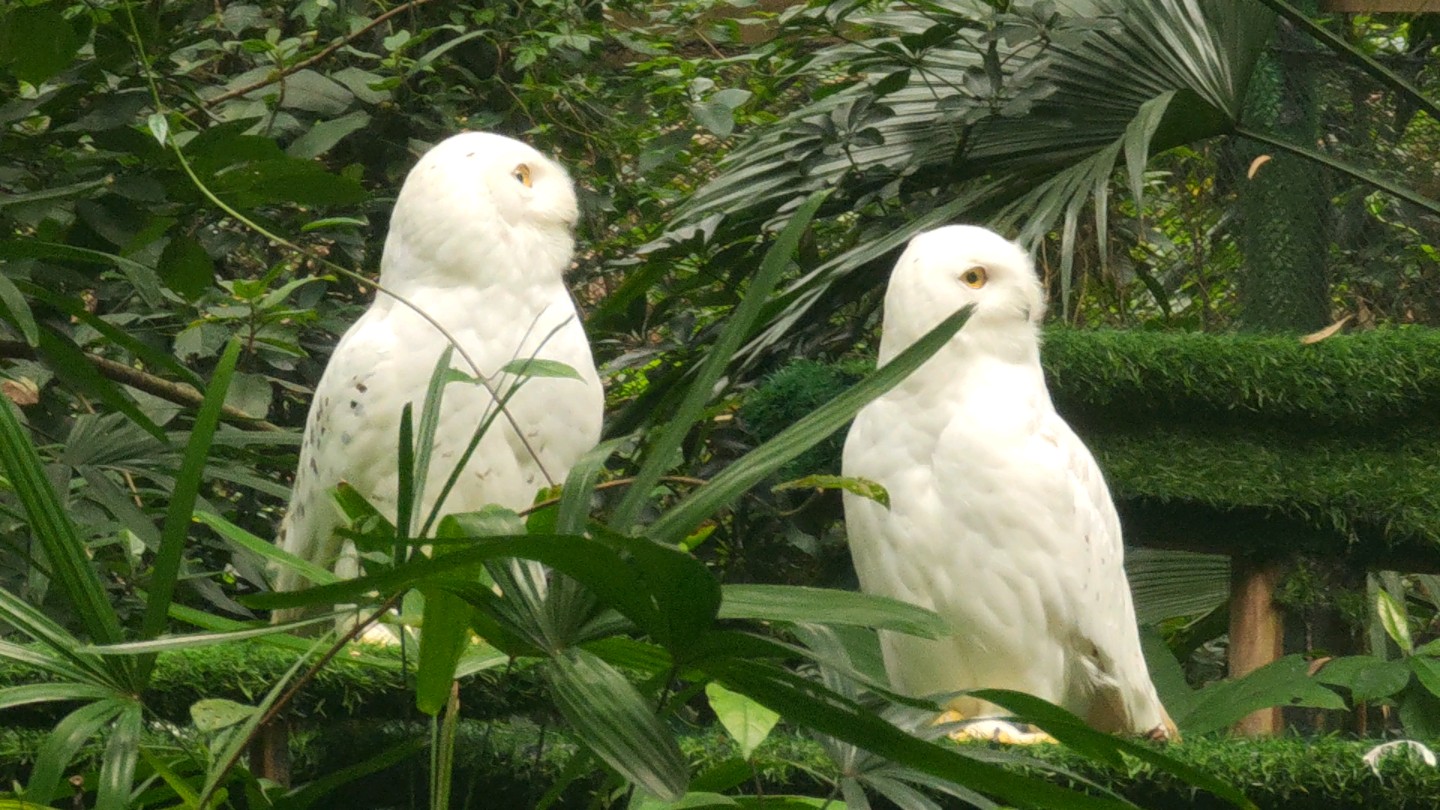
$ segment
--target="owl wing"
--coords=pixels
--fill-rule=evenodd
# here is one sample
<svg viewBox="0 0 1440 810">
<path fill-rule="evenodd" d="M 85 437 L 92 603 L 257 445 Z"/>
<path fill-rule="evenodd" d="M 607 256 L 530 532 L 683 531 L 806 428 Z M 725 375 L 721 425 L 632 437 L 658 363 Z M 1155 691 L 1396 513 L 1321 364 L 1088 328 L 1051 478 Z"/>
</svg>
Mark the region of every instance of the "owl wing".
<svg viewBox="0 0 1440 810">
<path fill-rule="evenodd" d="M 536 324 L 502 324 L 498 318 L 475 318 L 485 306 L 464 292 L 450 290 L 443 301 L 419 302 L 434 318 L 457 326 L 449 330 L 468 356 L 494 377 L 491 387 L 473 383 L 450 383 L 445 389 L 418 519 L 425 520 L 478 426 L 494 416 L 444 503 L 443 514 L 477 509 L 492 503 L 518 509 L 528 505 L 538 489 L 563 478 L 578 458 L 598 441 L 603 411 L 603 390 L 583 330 L 567 296 L 548 309 Z M 282 523 L 280 543 L 285 550 L 328 569 L 345 560 L 344 540 L 334 532 L 341 519 L 330 493 L 341 482 L 349 483 L 390 520 L 396 519 L 398 436 L 403 406 L 410 401 L 418 424 L 434 365 L 450 342 L 411 310 L 382 297 L 340 340 L 314 393 L 290 507 Z M 513 384 L 513 376 L 493 373 L 513 358 L 533 355 L 566 363 L 582 380 L 528 377 L 499 414 L 490 388 Z M 305 585 L 299 574 L 285 569 L 277 579 L 277 589 L 293 589 Z M 469 375 L 469 364 L 456 351 L 451 366 Z M 355 576 L 353 561 L 337 573 Z"/>
<path fill-rule="evenodd" d="M 1052 412 L 1041 428 L 1041 440 L 1054 445 L 1072 496 L 1076 558 L 1058 561 L 1078 572 L 1083 571 L 1083 585 L 1067 589 L 1059 611 L 1071 622 L 1073 663 L 1066 670 L 1073 691 L 1089 695 L 1088 722 L 1103 730 L 1145 734 L 1170 722 L 1160 703 L 1141 650 L 1131 592 L 1123 567 L 1124 550 L 1120 522 L 1103 474 L 1086 446 L 1062 419 Z"/>
</svg>

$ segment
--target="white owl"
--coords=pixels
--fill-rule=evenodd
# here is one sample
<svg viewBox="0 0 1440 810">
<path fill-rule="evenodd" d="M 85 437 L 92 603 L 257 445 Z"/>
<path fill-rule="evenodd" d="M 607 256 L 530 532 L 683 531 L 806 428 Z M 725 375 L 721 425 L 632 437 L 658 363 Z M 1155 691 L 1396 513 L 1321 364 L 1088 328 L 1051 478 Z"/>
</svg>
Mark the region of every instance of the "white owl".
<svg viewBox="0 0 1440 810">
<path fill-rule="evenodd" d="M 398 432 L 403 405 L 411 401 L 417 426 L 434 367 L 449 341 L 428 319 L 443 326 L 457 343 L 451 366 L 473 377 L 470 359 L 497 392 L 516 384 L 517 377 L 500 371 L 511 360 L 539 357 L 569 365 L 582 378 L 529 377 L 493 422 L 441 508 L 444 514 L 475 510 L 492 503 L 518 509 L 530 504 L 538 489 L 563 480 L 570 467 L 598 441 L 602 424 L 603 390 L 582 325 L 562 277 L 571 264 L 578 201 L 566 170 L 524 143 L 494 134 L 471 132 L 453 136 L 428 151 L 408 175 L 396 202 L 381 264 L 380 285 L 409 304 L 381 291 L 365 314 L 341 338 L 313 395 L 290 506 L 278 539 L 285 550 L 349 578 L 358 574 L 354 547 L 335 532 L 341 518 L 331 492 L 346 481 L 393 521 L 396 517 Z M 497 403 L 484 385 L 453 382 L 446 387 L 417 525 L 424 519 L 473 434 Z M 288 568 L 278 575 L 277 590 L 295 590 L 309 583 Z"/>
<path fill-rule="evenodd" d="M 881 640 L 888 673 L 896 689 L 916 697 L 979 687 L 1024 691 L 1063 706 L 1101 730 L 1171 739 L 1179 734 L 1159 701 L 1142 655 L 1132 600 L 1124 571 L 1120 524 L 1105 481 L 1090 452 L 1053 408 L 1042 372 L 1038 328 L 1044 307 L 1042 287 L 1029 257 L 1019 246 L 982 227 L 949 226 L 915 236 L 897 263 L 887 289 L 879 361 L 883 365 L 956 310 L 974 303 L 974 314 L 964 328 L 917 372 L 861 410 L 850 430 L 843 454 L 843 474 L 874 480 L 888 489 L 890 507 L 847 493 L 844 499 L 850 547 L 862 589 L 932 609 L 950 625 L 954 635 L 934 640 L 884 632 Z M 962 719 L 987 718 L 1006 711 L 964 696 L 947 704 Z M 979 723 L 978 728 L 999 729 L 999 723 Z"/>
</svg>

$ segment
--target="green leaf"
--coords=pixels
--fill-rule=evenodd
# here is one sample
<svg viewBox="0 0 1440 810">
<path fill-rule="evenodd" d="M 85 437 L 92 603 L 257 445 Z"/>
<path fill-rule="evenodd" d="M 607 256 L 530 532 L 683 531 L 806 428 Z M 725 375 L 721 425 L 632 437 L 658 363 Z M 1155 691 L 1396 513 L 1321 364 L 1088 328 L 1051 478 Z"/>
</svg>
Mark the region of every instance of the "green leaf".
<svg viewBox="0 0 1440 810">
<path fill-rule="evenodd" d="M 0 688 L 0 711 L 17 707 L 48 702 L 79 701 L 91 701 L 123 697 L 115 690 L 105 686 L 86 683 L 62 682 L 29 684 Z"/>
<path fill-rule="evenodd" d="M 798 586 L 754 584 L 729 584 L 722 587 L 723 600 L 718 615 L 720 619 L 743 619 L 805 623 L 850 625 L 889 630 L 926 638 L 939 638 L 953 632 L 947 623 L 934 612 L 922 607 L 886 597 L 856 592 Z"/>
<path fill-rule="evenodd" d="M 1428 656 L 1416 655 L 1407 659 L 1407 663 L 1421 685 L 1433 695 L 1440 697 L 1440 661 Z"/>
<path fill-rule="evenodd" d="M 369 114 L 363 111 L 357 110 L 333 119 L 315 123 L 289 146 L 286 151 L 289 156 L 302 159 L 313 159 L 327 152 L 345 137 L 367 126 L 371 120 Z"/>
<path fill-rule="evenodd" d="M 148 306 L 159 308 L 166 303 L 158 278 L 152 269 L 131 259 L 102 251 L 33 239 L 17 240 L 0 240 L 0 259 L 38 258 L 106 265 L 112 265 L 123 273 Z"/>
<path fill-rule="evenodd" d="M 204 384 L 201 378 L 167 352 L 157 350 L 141 340 L 88 311 L 82 301 L 75 297 L 59 294 L 29 282 L 17 285 L 25 295 L 40 300 L 100 333 L 106 340 L 130 352 L 154 370 L 163 370 L 197 388 L 202 388 Z"/>
<path fill-rule="evenodd" d="M 77 651 L 85 654 L 106 655 L 144 655 L 232 643 L 236 641 L 266 637 L 335 621 L 336 616 L 328 614 L 289 622 L 272 624 L 268 623 L 231 630 L 196 634 L 162 635 L 150 640 L 127 642 L 110 645 L 78 645 Z"/>
<path fill-rule="evenodd" d="M 360 762 L 328 772 L 296 789 L 285 797 L 283 807 L 287 810 L 306 810 L 339 788 L 366 776 L 386 771 L 411 759 L 424 750 L 427 741 L 421 739 L 412 739 L 399 742 Z"/>
<path fill-rule="evenodd" d="M 547 661 L 542 668 L 557 708 L 573 729 L 576 739 L 628 780 L 658 798 L 673 801 L 684 795 L 689 777 L 686 762 L 673 736 L 654 714 L 646 700 L 623 675 L 590 652 L 573 648 L 564 651 Z"/>
<path fill-rule="evenodd" d="M 438 716 L 450 698 L 451 690 L 462 655 L 468 646 L 472 606 L 462 598 L 440 588 L 420 588 L 425 600 L 415 689 L 417 709 L 433 717 Z"/>
<path fill-rule="evenodd" d="M 328 228 L 347 229 L 351 230 L 368 227 L 369 224 L 367 220 L 351 217 L 329 217 L 312 221 L 302 225 L 300 229 L 302 233 L 307 233 Z"/>
<path fill-rule="evenodd" d="M 422 505 L 438 428 L 445 387 L 449 378 L 454 347 L 448 343 L 438 357 L 428 381 L 418 426 L 418 434 L 414 438 L 414 443 L 402 449 L 401 464 L 406 464 L 406 456 L 413 454 L 413 468 L 401 470 L 401 503 L 397 503 L 397 527 L 401 529 L 403 537 L 410 537 L 415 532 L 412 517 Z M 462 469 L 469 457 L 457 459 L 457 467 Z M 444 504 L 437 502 L 433 510 L 438 512 Z M 410 487 L 402 486 L 408 480 Z M 402 559 L 398 554 L 396 560 Z"/>
<path fill-rule="evenodd" d="M 32 640 L 45 645 L 47 649 L 24 646 L 0 639 L 0 658 L 36 667 L 64 679 L 100 683 L 122 689 L 123 678 L 114 677 L 125 673 L 113 673 L 100 658 L 78 652 L 80 642 L 64 628 L 37 609 L 4 588 L 0 588 L 0 619 Z"/>
<path fill-rule="evenodd" d="M 39 338 L 37 325 L 30 307 L 22 292 L 8 276 L 0 274 L 0 303 L 9 319 L 18 329 L 29 346 L 34 347 L 38 345 Z"/>
<path fill-rule="evenodd" d="M 168 120 L 165 114 L 160 112 L 154 112 L 148 117 L 147 122 L 148 128 L 161 147 L 168 146 L 169 125 Z"/>
<path fill-rule="evenodd" d="M 212 749 L 212 754 L 216 762 L 238 762 L 243 748 L 248 744 L 265 715 L 300 672 L 308 663 L 310 658 L 324 646 L 324 640 L 317 640 L 307 651 L 298 656 L 294 664 L 277 680 L 254 708 L 254 712 L 240 724 L 238 729 L 227 737 L 227 743 L 218 751 Z M 213 798 L 220 786 L 228 776 L 228 770 L 224 768 L 211 768 L 206 772 L 199 807 L 207 807 L 207 801 Z"/>
<path fill-rule="evenodd" d="M 339 581 L 339 577 L 330 571 L 283 550 L 273 542 L 262 539 L 214 513 L 198 511 L 193 514 L 193 520 L 212 529 L 229 543 L 258 555 L 267 562 L 294 569 L 316 584 L 326 584 Z"/>
<path fill-rule="evenodd" d="M 171 239 L 161 254 L 157 267 L 161 280 L 171 289 L 191 301 L 196 300 L 210 288 L 214 280 L 215 270 L 213 260 L 196 239 L 186 235 L 177 235 Z"/>
<path fill-rule="evenodd" d="M 476 564 L 509 557 L 538 561 L 579 582 L 605 606 L 614 609 L 646 632 L 682 646 L 696 642 L 695 633 L 713 613 L 718 594 L 700 583 L 693 570 L 705 571 L 703 564 L 681 551 L 662 546 L 645 547 L 643 538 L 626 538 L 624 549 L 635 556 L 630 560 L 600 542 L 581 537 L 558 535 L 526 535 L 494 537 L 483 513 L 450 515 L 441 521 L 436 544 L 457 547 L 432 559 L 416 558 L 393 569 L 360 578 L 298 591 L 255 594 L 240 598 L 243 604 L 273 609 L 359 601 L 368 593 L 394 594 L 422 583 L 440 582 L 482 608 L 488 589 L 474 595 L 458 587 L 472 580 Z M 668 604 L 673 615 L 662 615 L 659 604 Z M 675 581 L 664 584 L 666 576 Z"/>
<path fill-rule="evenodd" d="M 618 535 L 606 532 L 605 536 L 630 556 L 629 562 L 641 583 L 640 594 L 654 604 L 653 612 L 647 611 L 650 621 L 637 623 L 656 641 L 683 658 L 685 651 L 700 640 L 713 625 L 722 601 L 721 585 L 704 564 L 687 552 L 653 542 L 647 538 Z"/>
<path fill-rule="evenodd" d="M 88 550 L 66 508 L 53 489 L 28 434 L 17 417 L 17 409 L 7 399 L 0 403 L 0 462 L 26 514 L 32 533 L 41 544 L 51 565 L 51 573 L 66 593 L 80 622 L 92 638 L 103 643 L 112 643 L 120 640 L 122 633 L 119 621 L 106 590 L 94 568 L 90 565 Z"/>
<path fill-rule="evenodd" d="M 1094 810 L 1132 807 L 1123 801 L 1090 796 L 1054 785 L 1035 775 L 1013 771 L 909 735 L 846 697 L 773 664 L 732 658 L 720 658 L 704 662 L 704 669 L 730 688 L 782 714 L 789 721 L 870 751 L 905 767 L 984 792 L 1017 806 L 1063 810 Z"/>
<path fill-rule="evenodd" d="M 734 121 L 733 108 L 713 101 L 690 104 L 690 110 L 697 124 L 713 133 L 720 138 L 728 138 L 734 131 Z"/>
<path fill-rule="evenodd" d="M 82 393 L 100 400 L 110 408 L 123 414 L 137 425 L 163 443 L 167 441 L 166 433 L 124 393 L 117 384 L 100 374 L 91 363 L 88 357 L 68 338 L 47 325 L 39 330 L 38 354 L 64 383 Z"/>
<path fill-rule="evenodd" d="M 500 371 L 521 377 L 552 378 L 582 380 L 581 376 L 573 367 L 558 361 L 532 357 L 528 358 L 512 360 L 501 367 Z"/>
<path fill-rule="evenodd" d="M 37 85 L 69 66 L 79 50 L 86 42 L 86 35 L 62 15 L 58 2 L 38 5 L 14 4 L 0 20 L 0 64 L 16 77 L 33 85 Z M 89 15 L 80 15 L 82 20 Z"/>
<path fill-rule="evenodd" d="M 1353 699 L 1357 701 L 1368 701 L 1391 696 L 1400 692 L 1409 681 L 1411 669 L 1405 661 L 1386 661 L 1373 656 L 1363 655 L 1337 658 L 1328 661 L 1315 674 L 1314 679 L 1322 683 L 1344 687 L 1350 690 Z"/>
<path fill-rule="evenodd" d="M 242 346 L 239 338 L 232 338 L 218 363 L 196 417 L 172 491 L 161 535 L 161 544 L 154 558 L 148 589 L 147 608 L 141 631 L 142 638 L 154 638 L 164 630 L 180 568 L 197 497 L 202 486 L 212 438 L 217 427 L 231 376 L 238 361 Z M 141 666 L 147 672 L 154 661 L 148 661 Z M 116 639 L 104 639 L 108 644 Z"/>
<path fill-rule="evenodd" d="M 131 700 L 118 715 L 112 726 L 98 778 L 95 810 L 127 810 L 132 807 L 131 795 L 135 772 L 138 761 L 144 719 L 141 705 Z"/>
<path fill-rule="evenodd" d="M 888 509 L 890 505 L 890 496 L 881 484 L 864 478 L 822 474 L 807 476 L 772 486 L 772 492 L 805 489 L 830 490 L 838 489 L 876 502 Z"/>
<path fill-rule="evenodd" d="M 197 730 L 205 734 L 212 734 L 245 721 L 258 711 L 255 706 L 240 703 L 231 700 L 218 698 L 206 698 L 193 703 L 189 709 L 190 716 Z"/>
<path fill-rule="evenodd" d="M 696 489 L 648 528 L 647 534 L 660 542 L 678 544 L 699 525 L 776 470 L 847 424 L 861 408 L 896 385 L 925 362 L 960 330 L 973 312 L 973 305 L 968 305 L 943 321 L 905 350 L 855 385 L 730 465 L 704 485 Z M 638 479 L 630 494 L 639 489 Z"/>
<path fill-rule="evenodd" d="M 1410 685 L 1399 698 L 1397 712 L 1407 735 L 1413 739 L 1432 740 L 1440 736 L 1440 698 L 1416 682 Z"/>
<path fill-rule="evenodd" d="M 1127 754 L 1151 765 L 1158 771 L 1178 778 L 1192 786 L 1202 788 L 1238 807 L 1256 807 L 1238 789 L 1193 766 L 1169 756 L 1152 746 L 1093 730 L 1076 716 L 1061 708 L 1036 697 L 1014 690 L 973 690 L 969 694 L 1000 706 L 1041 727 L 1068 748 L 1089 758 L 1120 768 L 1126 764 L 1120 754 Z"/>
<path fill-rule="evenodd" d="M 621 437 L 602 442 L 580 457 L 567 475 L 562 494 L 555 526 L 556 534 L 583 534 L 589 514 L 591 497 L 607 459 L 628 441 L 628 437 Z"/>
<path fill-rule="evenodd" d="M 711 708 L 722 725 L 739 746 L 743 758 L 749 759 L 757 748 L 767 738 L 779 719 L 780 715 L 745 696 L 731 691 L 714 682 L 705 686 L 705 692 Z"/>
<path fill-rule="evenodd" d="M 1173 718 L 1185 734 L 1202 734 L 1228 727 L 1251 712 L 1276 706 L 1300 706 L 1330 709 L 1345 709 L 1345 702 L 1336 694 L 1308 675 L 1308 663 L 1299 655 L 1289 655 L 1262 667 L 1240 678 L 1214 683 L 1199 691 L 1189 709 Z"/>
<path fill-rule="evenodd" d="M 1379 589 L 1377 593 L 1376 611 L 1379 619 L 1386 632 L 1405 655 L 1410 655 L 1415 651 L 1408 624 L 1408 617 L 1403 605 L 1385 589 Z"/>
<path fill-rule="evenodd" d="M 36 758 L 26 789 L 26 799 L 44 806 L 58 797 L 61 779 L 67 767 L 85 742 L 99 735 L 103 728 L 134 703 L 128 700 L 106 699 L 89 704 L 70 713 L 56 724 L 44 742 Z"/>
<path fill-rule="evenodd" d="M 805 232 L 828 193 L 822 191 L 814 194 L 796 210 L 765 255 L 744 296 L 731 315 L 720 335 L 707 353 L 677 410 L 660 430 L 652 446 L 647 448 L 643 462 L 631 486 L 611 515 L 610 526 L 623 534 L 630 531 L 652 489 L 679 453 L 682 442 L 714 394 L 714 386 L 760 314 L 769 296 L 793 257 Z M 677 545 L 700 520 L 695 520 L 691 526 L 667 535 L 651 534 L 671 545 Z M 705 517 L 713 515 L 716 510 L 707 510 Z"/>
</svg>

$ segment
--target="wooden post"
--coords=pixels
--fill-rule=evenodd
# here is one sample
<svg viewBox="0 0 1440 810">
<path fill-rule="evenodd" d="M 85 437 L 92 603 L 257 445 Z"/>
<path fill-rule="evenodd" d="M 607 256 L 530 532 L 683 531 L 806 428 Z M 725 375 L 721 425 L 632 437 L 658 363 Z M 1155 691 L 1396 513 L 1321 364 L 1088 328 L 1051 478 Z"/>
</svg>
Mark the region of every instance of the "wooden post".
<svg viewBox="0 0 1440 810">
<path fill-rule="evenodd" d="M 1283 618 L 1272 599 L 1283 572 L 1284 566 L 1277 560 L 1253 560 L 1237 556 L 1232 558 L 1229 633 L 1229 674 L 1232 678 L 1242 676 L 1280 658 L 1283 654 Z M 1234 732 L 1243 736 L 1270 736 L 1278 733 L 1282 728 L 1280 707 L 1257 711 L 1241 719 L 1234 727 Z"/>
<path fill-rule="evenodd" d="M 278 717 L 257 730 L 256 735 L 248 747 L 248 754 L 250 771 L 256 777 L 270 780 L 288 788 L 291 782 L 289 744 L 289 724 L 283 719 Z"/>
</svg>

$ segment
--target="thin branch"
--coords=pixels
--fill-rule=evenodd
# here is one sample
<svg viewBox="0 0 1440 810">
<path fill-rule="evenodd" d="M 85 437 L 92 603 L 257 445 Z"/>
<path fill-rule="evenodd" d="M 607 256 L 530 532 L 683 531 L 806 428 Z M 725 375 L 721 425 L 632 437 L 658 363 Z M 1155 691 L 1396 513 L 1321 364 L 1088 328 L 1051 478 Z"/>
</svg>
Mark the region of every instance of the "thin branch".
<svg viewBox="0 0 1440 810">
<path fill-rule="evenodd" d="M 84 356 L 97 372 L 108 379 L 191 409 L 198 409 L 204 401 L 204 394 L 189 384 L 174 382 L 114 360 L 86 352 Z M 222 405 L 222 417 L 225 421 L 255 430 L 271 432 L 285 432 L 284 428 L 262 419 L 249 415 L 234 407 Z M 0 340 L 0 358 L 39 359 L 34 349 L 22 341 Z"/>
<path fill-rule="evenodd" d="M 280 81 L 289 75 L 317 64 L 347 45 L 398 15 L 428 3 L 433 0 L 412 0 L 380 15 L 363 27 L 333 43 L 310 57 L 283 68 L 260 80 L 244 86 L 230 90 L 203 100 L 201 106 L 210 107 L 220 103 L 249 93 Z"/>
<path fill-rule="evenodd" d="M 701 486 L 709 482 L 705 479 L 683 476 L 661 476 L 658 481 L 664 483 L 676 483 L 694 486 Z M 539 501 L 518 512 L 521 517 L 526 516 L 534 512 L 560 504 L 561 498 L 556 497 Z M 621 478 L 597 484 L 594 488 L 595 492 L 629 485 L 635 482 L 637 478 Z"/>
</svg>

